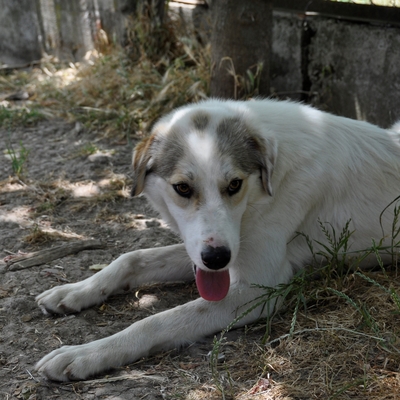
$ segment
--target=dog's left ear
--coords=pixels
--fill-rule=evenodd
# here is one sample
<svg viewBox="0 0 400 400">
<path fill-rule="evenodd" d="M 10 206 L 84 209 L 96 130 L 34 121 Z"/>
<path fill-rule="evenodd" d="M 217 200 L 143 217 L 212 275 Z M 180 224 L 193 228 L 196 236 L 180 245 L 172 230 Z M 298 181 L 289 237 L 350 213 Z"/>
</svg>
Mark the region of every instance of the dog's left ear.
<svg viewBox="0 0 400 400">
<path fill-rule="evenodd" d="M 273 193 L 272 184 L 271 182 L 278 151 L 278 145 L 276 139 L 272 137 L 268 138 L 260 138 L 258 139 L 261 155 L 260 163 L 261 177 L 262 184 L 265 191 L 266 191 L 271 197 Z"/>
<path fill-rule="evenodd" d="M 151 157 L 150 150 L 151 146 L 154 141 L 154 134 L 140 141 L 136 146 L 133 155 L 132 168 L 133 166 L 133 185 L 131 193 L 132 196 L 137 196 L 143 192 L 144 186 L 146 176 L 151 166 Z"/>
</svg>

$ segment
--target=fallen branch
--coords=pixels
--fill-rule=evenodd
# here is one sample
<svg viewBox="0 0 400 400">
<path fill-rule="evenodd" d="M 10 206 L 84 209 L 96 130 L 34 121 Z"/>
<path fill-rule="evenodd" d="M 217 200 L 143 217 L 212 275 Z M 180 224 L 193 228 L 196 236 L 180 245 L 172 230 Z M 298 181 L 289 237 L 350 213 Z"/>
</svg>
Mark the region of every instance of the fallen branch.
<svg viewBox="0 0 400 400">
<path fill-rule="evenodd" d="M 125 374 L 121 376 L 117 376 L 106 378 L 90 380 L 86 380 L 79 383 L 86 384 L 100 384 L 119 381 L 124 380 L 131 380 L 146 379 L 161 383 L 165 382 L 167 379 L 163 377 L 158 375 L 154 375 L 146 373 L 140 372 L 133 372 L 129 374 Z"/>
<path fill-rule="evenodd" d="M 384 343 L 385 339 L 380 337 L 374 336 L 357 331 L 350 329 L 342 327 L 337 327 L 321 328 L 315 327 L 317 328 L 308 328 L 290 333 L 285 334 L 281 336 L 266 343 L 265 346 L 270 346 L 292 336 L 301 335 L 304 333 L 327 332 L 342 331 L 356 335 L 367 337 Z"/>
<path fill-rule="evenodd" d="M 11 271 L 21 270 L 35 266 L 45 264 L 51 261 L 85 250 L 97 249 L 104 248 L 106 245 L 98 240 L 88 240 L 86 241 L 73 242 L 51 248 L 9 258 L 6 262 L 6 270 Z"/>
</svg>

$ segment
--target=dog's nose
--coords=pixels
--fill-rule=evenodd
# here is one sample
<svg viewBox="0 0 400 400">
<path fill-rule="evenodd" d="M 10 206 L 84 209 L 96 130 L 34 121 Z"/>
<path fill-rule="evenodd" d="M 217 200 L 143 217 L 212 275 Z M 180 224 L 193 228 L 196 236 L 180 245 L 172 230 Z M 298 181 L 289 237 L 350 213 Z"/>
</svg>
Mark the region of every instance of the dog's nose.
<svg viewBox="0 0 400 400">
<path fill-rule="evenodd" d="M 207 246 L 201 253 L 201 257 L 204 265 L 209 269 L 216 270 L 224 268 L 229 262 L 231 257 L 231 253 L 230 249 L 224 246 L 218 247 Z"/>
</svg>

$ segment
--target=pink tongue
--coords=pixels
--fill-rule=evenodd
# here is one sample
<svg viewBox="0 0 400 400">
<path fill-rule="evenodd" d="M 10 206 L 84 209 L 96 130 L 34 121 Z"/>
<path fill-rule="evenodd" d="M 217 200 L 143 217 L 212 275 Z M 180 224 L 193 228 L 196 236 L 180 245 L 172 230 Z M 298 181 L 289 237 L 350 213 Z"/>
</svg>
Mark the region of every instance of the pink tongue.
<svg viewBox="0 0 400 400">
<path fill-rule="evenodd" d="M 226 297 L 229 290 L 230 282 L 230 278 L 228 270 L 226 270 L 219 272 L 210 272 L 197 268 L 196 271 L 196 284 L 200 294 L 203 299 L 210 301 L 219 301 Z"/>
</svg>

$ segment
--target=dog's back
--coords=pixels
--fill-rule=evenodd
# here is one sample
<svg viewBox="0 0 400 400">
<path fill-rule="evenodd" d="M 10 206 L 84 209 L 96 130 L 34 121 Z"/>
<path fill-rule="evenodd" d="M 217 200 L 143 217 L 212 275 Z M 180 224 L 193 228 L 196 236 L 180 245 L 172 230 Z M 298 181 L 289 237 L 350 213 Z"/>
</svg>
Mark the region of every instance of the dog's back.
<svg viewBox="0 0 400 400">
<path fill-rule="evenodd" d="M 290 215 L 292 234 L 288 236 L 288 255 L 293 265 L 302 266 L 310 257 L 310 251 L 303 236 L 297 236 L 297 232 L 303 233 L 313 239 L 316 252 L 319 247 L 316 241 L 329 245 L 318 221 L 319 220 L 330 233 L 336 232 L 337 238 L 350 220 L 349 231 L 353 232 L 349 241 L 350 250 L 356 259 L 359 255 L 355 252 L 372 247 L 374 239 L 377 244 L 381 238 L 386 238 L 382 245 L 390 246 L 394 217 L 395 199 L 400 196 L 400 134 L 393 129 L 385 130 L 366 122 L 352 120 L 322 112 L 308 106 L 287 102 L 256 101 L 248 103 L 250 109 L 260 116 L 257 120 L 258 129 L 266 135 L 276 135 L 279 147 L 272 185 L 280 189 L 276 190 L 275 202 L 282 204 L 282 215 Z M 363 264 L 377 263 L 374 255 L 365 259 Z M 390 262 L 393 256 L 382 254 L 384 261 Z"/>
</svg>

